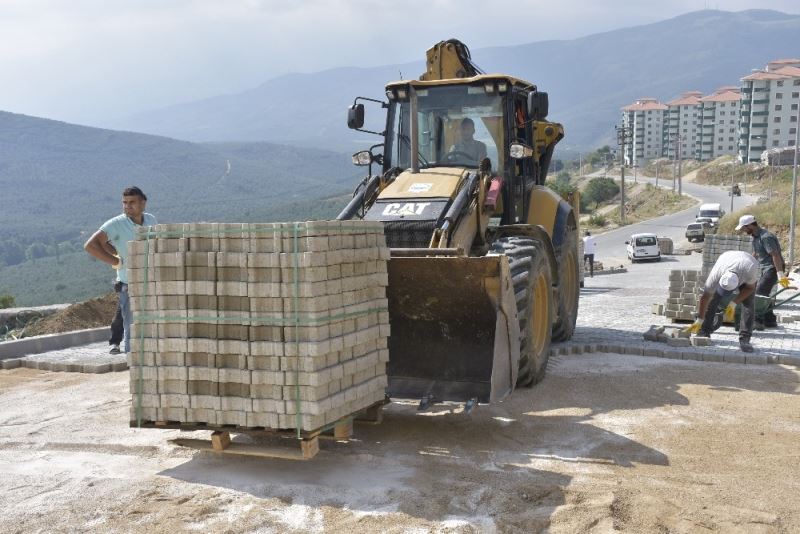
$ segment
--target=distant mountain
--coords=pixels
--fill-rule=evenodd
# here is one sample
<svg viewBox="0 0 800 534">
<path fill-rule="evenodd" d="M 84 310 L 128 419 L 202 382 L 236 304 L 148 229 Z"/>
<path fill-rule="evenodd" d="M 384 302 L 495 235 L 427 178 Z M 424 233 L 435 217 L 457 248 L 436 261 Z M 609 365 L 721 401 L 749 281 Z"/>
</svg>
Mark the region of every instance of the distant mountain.
<svg viewBox="0 0 800 534">
<path fill-rule="evenodd" d="M 162 222 L 207 221 L 269 221 L 278 216 L 304 219 L 317 215 L 321 199 L 350 192 L 364 171 L 353 167 L 347 154 L 266 143 L 199 144 L 149 135 L 91 128 L 0 111 L 0 227 L 3 231 L 0 240 L 14 240 L 26 247 L 33 243 L 81 242 L 105 220 L 121 212 L 121 192 L 127 185 L 139 185 L 149 197 L 148 208 Z M 0 245 L 0 266 L 4 262 Z M 346 199 L 338 199 L 341 208 Z"/>
<path fill-rule="evenodd" d="M 643 96 L 653 96 L 666 101 L 690 89 L 707 93 L 722 85 L 737 85 L 742 76 L 774 59 L 800 56 L 800 16 L 765 10 L 735 12 L 704 10 L 656 23 L 596 34 L 577 39 L 534 42 L 529 44 L 473 50 L 473 60 L 487 72 L 505 72 L 531 81 L 550 94 L 551 119 L 565 124 L 566 138 L 561 147 L 592 147 L 611 140 L 613 125 L 619 121 L 620 108 Z M 118 128 L 140 131 L 195 141 L 268 141 L 353 151 L 375 139 L 348 131 L 345 125 L 345 110 L 356 95 L 380 98 L 386 82 L 401 78 L 416 78 L 424 69 L 425 44 L 418 46 L 419 62 L 371 68 L 339 68 L 311 74 L 291 74 L 270 80 L 256 88 L 239 94 L 222 96 L 144 113 L 113 125 Z M 382 119 L 379 108 L 368 109 L 368 118 Z"/>
</svg>

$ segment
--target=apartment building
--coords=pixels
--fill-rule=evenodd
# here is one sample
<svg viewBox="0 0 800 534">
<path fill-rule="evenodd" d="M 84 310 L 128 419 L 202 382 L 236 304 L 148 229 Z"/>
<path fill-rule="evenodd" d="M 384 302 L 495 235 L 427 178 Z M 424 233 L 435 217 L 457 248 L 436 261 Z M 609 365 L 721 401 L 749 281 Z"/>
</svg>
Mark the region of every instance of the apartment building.
<svg viewBox="0 0 800 534">
<path fill-rule="evenodd" d="M 623 148 L 623 157 L 626 165 L 644 165 L 644 161 L 661 157 L 663 149 L 662 144 L 665 113 L 668 108 L 654 98 L 640 98 L 635 102 L 622 108 L 622 124 L 631 134 L 627 143 Z"/>
<path fill-rule="evenodd" d="M 700 146 L 700 127 L 702 111 L 702 105 L 700 101 L 702 93 L 698 91 L 690 91 L 681 94 L 679 98 L 667 102 L 666 125 L 663 132 L 662 144 L 664 148 L 662 155 L 671 159 L 694 159 L 698 157 Z"/>
<path fill-rule="evenodd" d="M 738 87 L 726 86 L 718 89 L 711 95 L 699 98 L 701 107 L 700 122 L 700 127 L 697 134 L 698 138 L 695 150 L 695 158 L 702 161 L 708 161 L 721 156 L 738 154 L 738 132 L 740 120 L 740 103 L 741 95 Z"/>
<path fill-rule="evenodd" d="M 800 59 L 783 59 L 770 62 L 764 70 L 757 70 L 741 79 L 741 115 L 739 123 L 739 136 L 738 153 L 740 161 L 760 161 L 763 150 L 794 146 L 798 125 L 798 116 L 800 104 Z"/>
</svg>

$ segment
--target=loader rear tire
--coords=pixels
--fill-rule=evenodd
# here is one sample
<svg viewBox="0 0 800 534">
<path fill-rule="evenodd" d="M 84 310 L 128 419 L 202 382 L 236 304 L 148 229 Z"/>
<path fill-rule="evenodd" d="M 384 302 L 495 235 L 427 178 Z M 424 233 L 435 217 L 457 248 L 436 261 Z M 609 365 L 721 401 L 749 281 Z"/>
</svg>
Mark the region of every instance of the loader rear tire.
<svg viewBox="0 0 800 534">
<path fill-rule="evenodd" d="M 492 252 L 506 255 L 509 261 L 514 288 L 520 329 L 520 354 L 517 387 L 529 387 L 539 382 L 544 377 L 549 355 L 553 321 L 552 278 L 546 250 L 540 241 L 531 237 L 513 236 L 499 239 L 492 244 Z"/>
<path fill-rule="evenodd" d="M 577 255 L 577 243 L 578 237 L 576 228 L 569 228 L 566 233 L 565 239 L 556 253 L 559 270 L 559 282 L 556 293 L 557 318 L 553 328 L 552 341 L 559 342 L 571 339 L 574 332 L 577 318 L 580 288 L 579 274 L 578 269 L 580 264 Z"/>
</svg>

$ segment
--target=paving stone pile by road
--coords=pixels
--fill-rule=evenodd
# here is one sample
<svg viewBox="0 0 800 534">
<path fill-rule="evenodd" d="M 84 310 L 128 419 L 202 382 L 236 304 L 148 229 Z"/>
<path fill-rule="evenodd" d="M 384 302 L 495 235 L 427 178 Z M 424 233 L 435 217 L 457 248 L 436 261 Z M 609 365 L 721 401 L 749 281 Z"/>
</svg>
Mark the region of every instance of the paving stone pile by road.
<svg viewBox="0 0 800 534">
<path fill-rule="evenodd" d="M 751 340 L 757 352 L 746 355 L 739 350 L 738 335 L 730 325 L 725 325 L 711 336 L 711 346 L 673 348 L 657 342 L 645 341 L 642 334 L 653 325 L 665 325 L 668 334 L 676 327 L 686 327 L 687 323 L 673 324 L 670 318 L 652 313 L 652 305 L 663 303 L 668 298 L 670 285 L 669 276 L 672 270 L 700 270 L 702 260 L 700 253 L 687 256 L 665 256 L 661 262 L 630 265 L 627 272 L 598 278 L 587 278 L 581 293 L 576 331 L 572 341 L 554 347 L 554 352 L 577 352 L 603 351 L 710 361 L 727 361 L 739 363 L 781 363 L 800 365 L 800 322 L 795 322 L 794 317 L 800 318 L 800 303 L 792 303 L 776 308 L 776 314 L 787 322 L 780 324 L 779 328 L 754 332 Z M 793 292 L 785 292 L 780 297 L 791 296 Z M 800 282 L 800 276 L 796 273 L 791 275 Z"/>
</svg>

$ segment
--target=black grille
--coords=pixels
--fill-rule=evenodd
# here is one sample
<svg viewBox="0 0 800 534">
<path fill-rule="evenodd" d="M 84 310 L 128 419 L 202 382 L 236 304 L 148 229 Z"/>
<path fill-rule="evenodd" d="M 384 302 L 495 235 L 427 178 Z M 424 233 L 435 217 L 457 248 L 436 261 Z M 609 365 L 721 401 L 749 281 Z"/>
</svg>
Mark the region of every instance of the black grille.
<svg viewBox="0 0 800 534">
<path fill-rule="evenodd" d="M 428 248 L 431 238 L 436 227 L 436 221 L 385 221 L 384 224 L 387 246 L 391 248 Z"/>
</svg>

